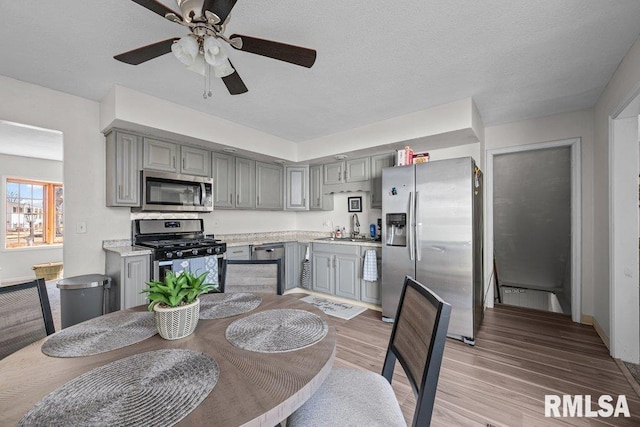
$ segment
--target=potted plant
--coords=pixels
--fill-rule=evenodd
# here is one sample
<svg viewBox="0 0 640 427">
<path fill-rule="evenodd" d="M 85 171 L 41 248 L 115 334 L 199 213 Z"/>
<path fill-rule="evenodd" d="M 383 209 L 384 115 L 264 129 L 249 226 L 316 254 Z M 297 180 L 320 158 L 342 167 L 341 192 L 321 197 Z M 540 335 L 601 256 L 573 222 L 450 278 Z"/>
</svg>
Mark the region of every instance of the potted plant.
<svg viewBox="0 0 640 427">
<path fill-rule="evenodd" d="M 154 311 L 156 324 L 160 335 L 165 339 L 172 340 L 186 337 L 194 331 L 198 321 L 200 304 L 199 295 L 209 292 L 219 290 L 215 284 L 205 283 L 208 271 L 196 277 L 186 270 L 178 274 L 168 270 L 164 281 L 151 281 L 146 283 L 147 287 L 141 293 L 147 293 L 150 303 L 148 307 L 148 311 Z"/>
</svg>

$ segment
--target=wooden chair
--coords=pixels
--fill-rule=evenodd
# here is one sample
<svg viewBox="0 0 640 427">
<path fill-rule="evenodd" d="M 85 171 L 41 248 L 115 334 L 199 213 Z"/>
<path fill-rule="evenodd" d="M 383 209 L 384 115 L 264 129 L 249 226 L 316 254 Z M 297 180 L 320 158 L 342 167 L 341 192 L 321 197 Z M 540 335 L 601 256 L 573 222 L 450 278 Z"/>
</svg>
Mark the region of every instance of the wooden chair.
<svg viewBox="0 0 640 427">
<path fill-rule="evenodd" d="M 304 427 L 343 425 L 364 426 L 376 425 L 385 426 L 407 426 L 391 385 L 395 361 L 399 361 L 410 382 L 417 400 L 412 426 L 429 426 L 431 418 L 450 316 L 451 306 L 421 284 L 406 276 L 381 375 L 368 371 L 339 368 L 334 368 L 318 391 L 287 420 L 287 427 Z"/>
<path fill-rule="evenodd" d="M 30 344 L 55 332 L 52 315 L 44 279 L 40 278 L 31 282 L 0 287 L 0 359 Z"/>
<path fill-rule="evenodd" d="M 251 292 L 268 293 L 282 295 L 283 291 L 283 286 L 281 278 L 281 259 L 273 260 L 225 260 L 223 265 L 222 284 L 222 292 Z"/>
</svg>

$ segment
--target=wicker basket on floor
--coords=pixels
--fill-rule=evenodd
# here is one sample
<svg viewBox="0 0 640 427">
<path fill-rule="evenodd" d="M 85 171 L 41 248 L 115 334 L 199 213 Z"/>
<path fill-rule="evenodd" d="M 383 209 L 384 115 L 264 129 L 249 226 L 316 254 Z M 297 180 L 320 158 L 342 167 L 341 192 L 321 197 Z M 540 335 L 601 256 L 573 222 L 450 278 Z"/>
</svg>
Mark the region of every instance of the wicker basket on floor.
<svg viewBox="0 0 640 427">
<path fill-rule="evenodd" d="M 31 266 L 35 273 L 36 278 L 42 278 L 45 280 L 52 280 L 57 279 L 62 277 L 63 269 L 63 262 L 52 262 L 48 263 L 38 264 Z"/>
</svg>

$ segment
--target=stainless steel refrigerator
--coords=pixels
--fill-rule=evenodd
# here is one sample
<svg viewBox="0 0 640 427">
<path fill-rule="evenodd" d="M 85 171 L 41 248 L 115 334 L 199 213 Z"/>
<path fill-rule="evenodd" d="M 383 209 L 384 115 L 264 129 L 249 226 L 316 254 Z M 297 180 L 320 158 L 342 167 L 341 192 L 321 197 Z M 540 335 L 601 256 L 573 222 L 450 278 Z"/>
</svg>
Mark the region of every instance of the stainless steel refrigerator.
<svg viewBox="0 0 640 427">
<path fill-rule="evenodd" d="M 392 321 L 395 316 L 404 278 L 407 274 L 432 290 L 452 306 L 448 335 L 473 345 L 483 314 L 483 230 L 482 205 L 483 195 L 482 174 L 471 157 L 466 157 L 383 169 L 382 180 L 383 192 L 382 215 L 382 315 L 384 321 Z"/>
</svg>

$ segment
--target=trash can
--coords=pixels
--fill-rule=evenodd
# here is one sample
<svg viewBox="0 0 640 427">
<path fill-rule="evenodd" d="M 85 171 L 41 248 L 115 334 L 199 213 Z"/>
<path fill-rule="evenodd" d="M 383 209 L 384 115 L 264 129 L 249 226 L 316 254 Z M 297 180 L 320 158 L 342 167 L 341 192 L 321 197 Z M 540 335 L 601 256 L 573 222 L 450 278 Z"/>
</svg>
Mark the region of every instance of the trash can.
<svg viewBox="0 0 640 427">
<path fill-rule="evenodd" d="M 108 313 L 108 294 L 111 282 L 111 278 L 109 276 L 97 274 L 91 274 L 73 277 L 65 278 L 57 282 L 57 286 L 60 290 L 61 327 L 65 328 L 95 317 Z"/>
</svg>

